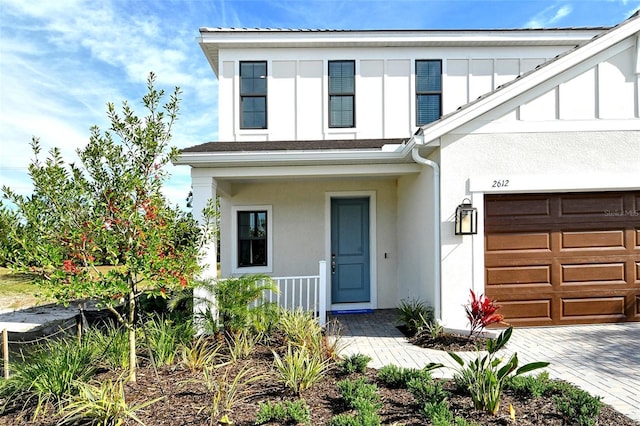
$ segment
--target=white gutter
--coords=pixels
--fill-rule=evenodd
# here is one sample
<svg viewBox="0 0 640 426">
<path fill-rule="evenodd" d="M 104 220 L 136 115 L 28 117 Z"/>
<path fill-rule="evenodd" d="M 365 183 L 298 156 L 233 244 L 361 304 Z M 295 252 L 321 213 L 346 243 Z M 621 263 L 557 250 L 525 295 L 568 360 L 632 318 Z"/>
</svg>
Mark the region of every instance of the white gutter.
<svg viewBox="0 0 640 426">
<path fill-rule="evenodd" d="M 424 145 L 424 139 L 422 135 L 414 135 L 412 138 L 415 144 L 412 150 L 412 158 L 416 163 L 431 167 L 434 173 L 433 184 L 434 225 L 433 229 L 434 249 L 434 256 L 435 260 L 433 276 L 434 282 L 434 316 L 436 321 L 441 322 L 441 266 L 440 223 L 440 171 L 437 163 L 420 156 L 418 145 Z"/>
</svg>

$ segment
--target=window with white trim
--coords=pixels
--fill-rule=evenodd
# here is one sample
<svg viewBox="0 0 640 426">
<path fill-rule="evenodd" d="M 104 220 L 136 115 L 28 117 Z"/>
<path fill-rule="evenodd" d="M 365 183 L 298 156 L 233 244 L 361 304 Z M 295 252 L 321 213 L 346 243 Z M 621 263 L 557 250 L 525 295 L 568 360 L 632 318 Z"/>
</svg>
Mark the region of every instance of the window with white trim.
<svg viewBox="0 0 640 426">
<path fill-rule="evenodd" d="M 240 62 L 240 118 L 241 122 L 240 127 L 243 129 L 267 129 L 267 61 L 252 61 L 250 62 Z"/>
<path fill-rule="evenodd" d="M 415 74 L 416 106 L 416 125 L 419 126 L 427 124 L 439 119 L 442 114 L 442 60 L 416 60 L 415 64 L 416 76 Z"/>
<path fill-rule="evenodd" d="M 328 66 L 328 75 L 329 81 L 328 85 L 329 103 L 329 127 L 334 128 L 350 128 L 355 127 L 355 61 L 351 60 L 329 61 Z"/>
<path fill-rule="evenodd" d="M 234 237 L 232 246 L 234 261 L 232 269 L 234 273 L 249 273 L 272 272 L 272 223 L 271 206 L 237 206 L 232 208 Z"/>
</svg>

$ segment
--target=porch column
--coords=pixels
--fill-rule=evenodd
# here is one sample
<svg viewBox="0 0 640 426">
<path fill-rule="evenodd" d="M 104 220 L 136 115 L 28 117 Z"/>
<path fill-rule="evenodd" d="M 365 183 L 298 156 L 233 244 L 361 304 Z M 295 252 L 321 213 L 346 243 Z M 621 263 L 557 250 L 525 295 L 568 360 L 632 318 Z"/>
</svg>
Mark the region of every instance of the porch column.
<svg viewBox="0 0 640 426">
<path fill-rule="evenodd" d="M 203 227 L 205 223 L 205 219 L 203 211 L 210 199 L 215 200 L 217 193 L 217 183 L 214 178 L 195 176 L 192 168 L 192 213 L 195 220 Z M 204 267 L 198 279 L 209 281 L 217 278 L 217 242 L 214 235 L 211 240 L 203 246 L 200 261 Z M 194 323 L 198 332 L 203 332 L 205 329 L 198 318 L 198 314 L 204 313 L 210 308 L 214 317 L 216 313 L 214 302 L 214 296 L 204 288 L 199 287 L 194 289 Z"/>
<path fill-rule="evenodd" d="M 215 200 L 217 192 L 217 183 L 213 177 L 200 177 L 192 176 L 192 211 L 194 219 L 203 227 L 205 221 L 203 211 L 210 199 Z M 201 263 L 205 266 L 201 274 L 202 279 L 217 278 L 217 252 L 216 248 L 218 243 L 214 236 L 203 248 Z"/>
</svg>

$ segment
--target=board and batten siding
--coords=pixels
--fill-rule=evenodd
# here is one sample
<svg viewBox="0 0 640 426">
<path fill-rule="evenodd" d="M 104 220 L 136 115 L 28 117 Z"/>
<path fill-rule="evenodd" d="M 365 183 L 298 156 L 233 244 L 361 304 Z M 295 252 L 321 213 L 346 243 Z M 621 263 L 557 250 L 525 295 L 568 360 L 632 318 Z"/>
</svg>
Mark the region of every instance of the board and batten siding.
<svg viewBox="0 0 640 426">
<path fill-rule="evenodd" d="M 471 49 L 452 48 L 412 49 L 297 49 L 227 50 L 220 53 L 219 104 L 228 106 L 219 110 L 219 140 L 230 141 L 400 138 L 408 137 L 415 132 L 415 60 L 443 60 L 442 92 L 443 115 L 452 112 L 463 105 L 528 71 L 570 47 L 568 45 L 522 49 L 510 47 Z M 268 129 L 240 129 L 239 104 L 239 61 L 266 60 L 268 72 Z M 355 60 L 356 70 L 356 126 L 352 128 L 328 128 L 327 64 L 328 60 Z"/>
</svg>

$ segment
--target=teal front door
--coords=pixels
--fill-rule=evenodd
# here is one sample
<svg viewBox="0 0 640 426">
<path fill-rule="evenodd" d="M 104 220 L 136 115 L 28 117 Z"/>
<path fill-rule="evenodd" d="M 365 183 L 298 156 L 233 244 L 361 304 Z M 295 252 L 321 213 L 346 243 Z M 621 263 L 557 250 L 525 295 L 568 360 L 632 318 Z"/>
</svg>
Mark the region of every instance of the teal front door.
<svg viewBox="0 0 640 426">
<path fill-rule="evenodd" d="M 370 301 L 370 264 L 369 221 L 369 198 L 333 198 L 331 202 L 331 263 L 332 303 L 364 303 Z"/>
</svg>

